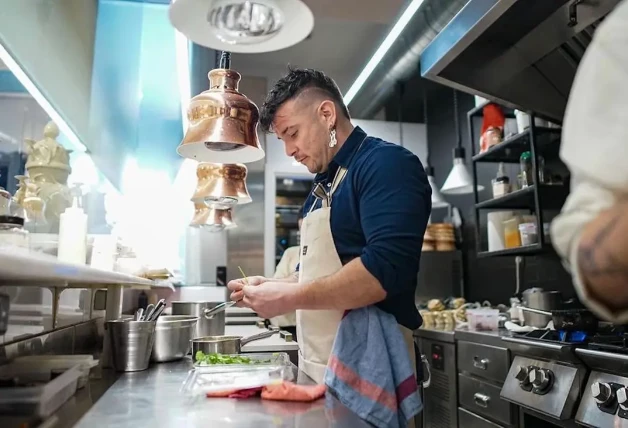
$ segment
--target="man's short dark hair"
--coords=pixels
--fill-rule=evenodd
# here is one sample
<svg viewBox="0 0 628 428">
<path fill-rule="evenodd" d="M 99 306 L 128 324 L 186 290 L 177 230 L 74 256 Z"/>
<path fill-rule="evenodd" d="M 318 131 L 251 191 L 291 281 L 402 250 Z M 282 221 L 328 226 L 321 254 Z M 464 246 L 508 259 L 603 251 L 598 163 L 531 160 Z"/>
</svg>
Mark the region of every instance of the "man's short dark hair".
<svg viewBox="0 0 628 428">
<path fill-rule="evenodd" d="M 338 107 L 342 110 L 342 114 L 348 119 L 350 118 L 349 111 L 344 103 L 342 95 L 335 81 L 320 71 L 312 69 L 302 69 L 289 67 L 288 74 L 278 80 L 268 94 L 262 106 L 260 114 L 260 125 L 265 132 L 270 132 L 277 111 L 283 103 L 298 96 L 304 89 L 314 88 L 319 90 L 326 96 L 330 97 Z"/>
</svg>

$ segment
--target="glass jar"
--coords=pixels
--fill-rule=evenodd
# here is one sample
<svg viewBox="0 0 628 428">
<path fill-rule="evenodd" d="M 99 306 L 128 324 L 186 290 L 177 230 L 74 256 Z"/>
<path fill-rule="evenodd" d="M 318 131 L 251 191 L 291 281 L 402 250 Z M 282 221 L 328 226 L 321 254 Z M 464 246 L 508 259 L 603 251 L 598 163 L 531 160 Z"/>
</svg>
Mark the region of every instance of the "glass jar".
<svg viewBox="0 0 628 428">
<path fill-rule="evenodd" d="M 534 184 L 534 173 L 533 169 L 531 151 L 526 151 L 521 154 L 520 159 L 521 184 L 521 188 L 525 188 Z"/>
<path fill-rule="evenodd" d="M 0 248 L 29 248 L 29 234 L 24 228 L 24 219 L 20 217 L 14 216 L 0 215 Z"/>
</svg>

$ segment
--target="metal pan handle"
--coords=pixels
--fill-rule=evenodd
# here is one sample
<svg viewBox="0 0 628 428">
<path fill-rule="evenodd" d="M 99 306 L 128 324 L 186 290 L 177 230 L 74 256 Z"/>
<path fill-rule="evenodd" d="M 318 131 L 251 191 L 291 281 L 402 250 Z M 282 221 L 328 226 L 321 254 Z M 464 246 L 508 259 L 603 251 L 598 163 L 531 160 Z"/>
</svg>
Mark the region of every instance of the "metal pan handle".
<svg viewBox="0 0 628 428">
<path fill-rule="evenodd" d="M 241 346 L 243 346 L 248 343 L 254 341 L 264 339 L 272 336 L 280 332 L 278 331 L 280 330 L 268 330 L 263 332 L 253 335 L 242 338 L 240 342 Z"/>
<path fill-rule="evenodd" d="M 422 381 L 422 387 L 425 389 L 429 387 L 431 383 L 431 372 L 429 362 L 426 356 L 425 355 L 421 355 L 421 362 L 424 368 L 423 376 L 425 380 Z"/>
<path fill-rule="evenodd" d="M 224 311 L 232 306 L 237 302 L 234 301 L 230 301 L 228 302 L 224 302 L 210 309 L 204 309 L 203 312 L 204 316 L 208 319 L 212 319 L 215 315 L 220 313 Z"/>
<path fill-rule="evenodd" d="M 553 313 L 545 311 L 531 308 L 524 306 L 523 306 L 518 307 L 522 310 L 539 314 L 549 316 L 551 317 Z"/>
</svg>

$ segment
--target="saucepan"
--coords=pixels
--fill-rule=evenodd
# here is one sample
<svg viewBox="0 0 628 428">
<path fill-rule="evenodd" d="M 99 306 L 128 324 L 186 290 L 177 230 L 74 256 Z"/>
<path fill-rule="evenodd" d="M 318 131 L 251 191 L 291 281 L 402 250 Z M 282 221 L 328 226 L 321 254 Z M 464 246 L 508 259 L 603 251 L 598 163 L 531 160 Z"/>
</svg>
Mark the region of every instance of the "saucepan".
<svg viewBox="0 0 628 428">
<path fill-rule="evenodd" d="M 208 336 L 196 338 L 192 340 L 192 354 L 194 359 L 197 352 L 201 351 L 205 354 L 210 354 L 215 353 L 231 355 L 232 354 L 240 354 L 242 346 L 250 342 L 270 337 L 279 332 L 279 330 L 268 330 L 251 336 L 244 337 L 240 336 Z"/>
<path fill-rule="evenodd" d="M 194 338 L 209 336 L 213 336 L 224 335 L 225 331 L 225 311 L 233 302 L 190 302 L 176 301 L 172 303 L 172 315 L 189 315 L 199 318 L 194 334 Z"/>
<path fill-rule="evenodd" d="M 586 309 L 565 309 L 546 311 L 521 306 L 520 309 L 538 314 L 549 316 L 551 317 L 556 330 L 569 331 L 575 331 L 594 332 L 598 326 L 598 320 L 593 313 Z"/>
</svg>

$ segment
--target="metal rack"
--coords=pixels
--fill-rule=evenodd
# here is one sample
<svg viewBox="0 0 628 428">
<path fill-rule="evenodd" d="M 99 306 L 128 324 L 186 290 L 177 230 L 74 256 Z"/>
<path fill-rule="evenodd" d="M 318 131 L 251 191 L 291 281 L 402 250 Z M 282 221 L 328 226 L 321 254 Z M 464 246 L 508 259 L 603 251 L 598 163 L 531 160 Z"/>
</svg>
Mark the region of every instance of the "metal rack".
<svg viewBox="0 0 628 428">
<path fill-rule="evenodd" d="M 561 132 L 560 128 L 539 127 L 535 125 L 535 115 L 530 112 L 530 124 L 529 128 L 520 133 L 513 135 L 482 153 L 476 153 L 474 118 L 483 117 L 483 108 L 491 102 L 487 102 L 469 111 L 467 115 L 472 157 L 474 188 L 474 208 L 477 257 L 514 256 L 539 254 L 552 249 L 544 236 L 543 219 L 543 210 L 560 210 L 568 194 L 568 185 L 553 185 L 541 184 L 537 158 L 541 155 L 552 160 L 558 158 L 559 144 Z M 535 213 L 539 240 L 536 244 L 490 252 L 482 249 L 480 211 L 485 210 L 522 210 L 526 209 Z M 521 154 L 526 151 L 530 151 L 535 180 L 535 184 L 496 198 L 480 201 L 477 187 L 478 181 L 477 164 L 481 162 L 488 163 L 518 163 Z M 515 118 L 514 111 L 503 107 L 506 118 Z"/>
</svg>

